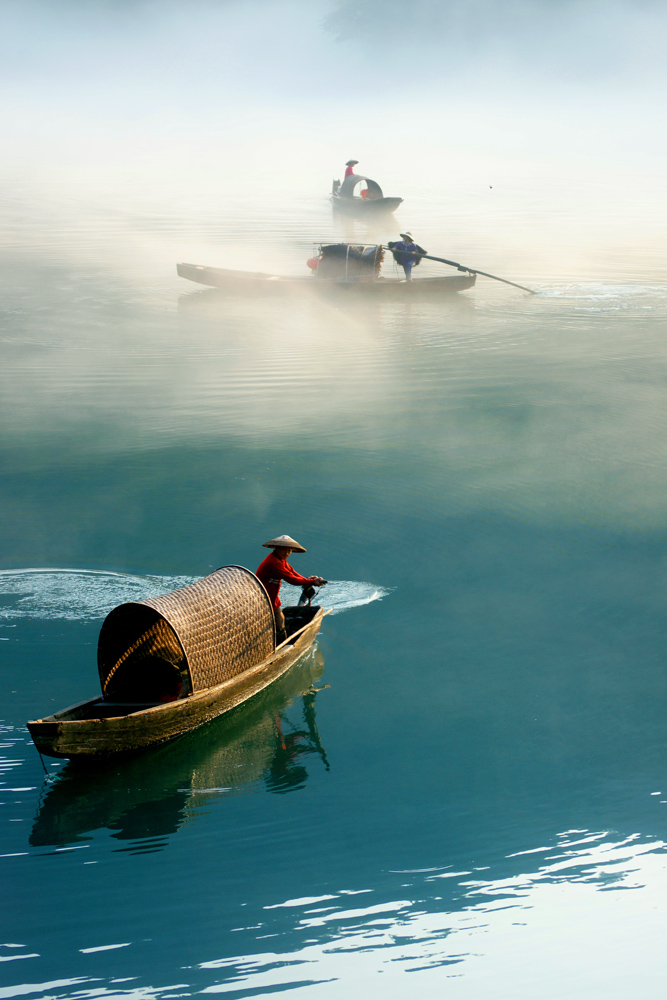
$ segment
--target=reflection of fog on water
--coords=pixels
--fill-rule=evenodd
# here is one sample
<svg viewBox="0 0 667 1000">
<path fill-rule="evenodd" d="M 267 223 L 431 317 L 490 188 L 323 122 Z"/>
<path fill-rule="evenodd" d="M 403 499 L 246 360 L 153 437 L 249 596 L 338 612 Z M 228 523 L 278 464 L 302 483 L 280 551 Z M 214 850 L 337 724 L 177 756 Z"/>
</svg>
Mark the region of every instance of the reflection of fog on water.
<svg viewBox="0 0 667 1000">
<path fill-rule="evenodd" d="M 195 820 L 198 807 L 226 795 L 262 789 L 281 793 L 304 787 L 308 778 L 307 757 L 318 757 L 328 771 L 329 763 L 319 735 L 315 716 L 316 682 L 323 674 L 324 658 L 316 646 L 277 682 L 246 704 L 196 731 L 151 752 L 115 763 L 83 767 L 69 762 L 49 788 L 33 824 L 30 842 L 33 846 L 64 845 L 86 839 L 89 832 L 106 827 L 117 840 L 145 842 L 126 849 L 158 850 L 166 845 L 159 840 L 176 832 L 184 823 Z M 301 700 L 301 718 L 295 722 L 286 713 L 296 700 Z"/>
</svg>

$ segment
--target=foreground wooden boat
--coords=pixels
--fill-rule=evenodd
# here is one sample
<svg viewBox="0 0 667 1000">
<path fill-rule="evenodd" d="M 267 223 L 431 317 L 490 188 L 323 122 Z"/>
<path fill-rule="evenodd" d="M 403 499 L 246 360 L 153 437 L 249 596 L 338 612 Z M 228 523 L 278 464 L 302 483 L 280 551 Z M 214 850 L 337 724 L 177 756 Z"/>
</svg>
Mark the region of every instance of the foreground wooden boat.
<svg viewBox="0 0 667 1000">
<path fill-rule="evenodd" d="M 464 290 L 474 286 L 477 277 L 474 273 L 464 272 L 427 277 L 416 277 L 409 282 L 401 277 L 386 277 L 380 273 L 385 251 L 380 245 L 343 244 L 321 245 L 317 257 L 307 262 L 312 269 L 312 275 L 291 277 L 259 272 L 248 272 L 183 263 L 176 264 L 178 276 L 207 286 L 233 291 L 249 291 L 253 293 L 286 293 L 304 291 L 312 291 L 325 294 L 344 290 L 365 296 L 395 297 L 440 295 Z"/>
<path fill-rule="evenodd" d="M 401 197 L 385 197 L 379 184 L 375 181 L 362 175 L 352 174 L 345 178 L 342 184 L 337 180 L 333 181 L 331 199 L 334 210 L 354 215 L 363 216 L 394 212 L 403 201 Z M 355 190 L 361 182 L 367 183 L 362 196 L 355 195 Z"/>
<path fill-rule="evenodd" d="M 326 280 L 307 277 L 287 277 L 249 272 L 244 272 L 184 263 L 179 263 L 176 268 L 179 276 L 206 286 L 231 291 L 246 291 L 275 294 L 305 291 L 324 293 L 339 290 L 347 290 L 352 294 L 358 293 L 365 296 L 378 296 L 386 298 L 437 295 L 462 291 L 475 286 L 476 278 L 475 274 L 448 275 L 420 278 L 416 278 L 409 282 L 398 278 L 383 278 L 363 281 L 355 278 Z"/>
<path fill-rule="evenodd" d="M 185 588 L 157 598 L 121 605 L 112 611 L 103 624 L 98 645 L 98 667 L 103 695 L 26 724 L 40 754 L 61 758 L 92 759 L 137 751 L 171 740 L 234 708 L 271 684 L 307 652 L 318 634 L 325 612 L 321 607 L 284 608 L 289 630 L 287 639 L 276 647 L 274 611 L 263 585 L 248 569 L 229 565 Z"/>
</svg>

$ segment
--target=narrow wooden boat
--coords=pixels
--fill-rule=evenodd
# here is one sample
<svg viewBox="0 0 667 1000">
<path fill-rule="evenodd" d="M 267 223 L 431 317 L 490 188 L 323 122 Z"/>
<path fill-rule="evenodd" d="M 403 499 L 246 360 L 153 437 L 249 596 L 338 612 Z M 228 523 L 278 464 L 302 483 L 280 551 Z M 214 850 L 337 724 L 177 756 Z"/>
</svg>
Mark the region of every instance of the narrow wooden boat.
<svg viewBox="0 0 667 1000">
<path fill-rule="evenodd" d="M 321 245 L 317 257 L 307 262 L 312 269 L 312 275 L 291 277 L 259 272 L 248 272 L 184 263 L 177 263 L 177 272 L 179 276 L 203 285 L 233 291 L 249 291 L 253 293 L 287 293 L 303 291 L 327 292 L 345 290 L 367 296 L 393 297 L 438 295 L 465 290 L 474 286 L 477 277 L 474 273 L 466 272 L 425 277 L 415 277 L 409 282 L 401 277 L 386 277 L 380 273 L 385 251 L 380 245 L 341 244 Z"/>
<path fill-rule="evenodd" d="M 325 611 L 315 606 L 284 609 L 288 627 L 287 639 L 277 647 L 274 616 L 270 599 L 258 578 L 244 567 L 228 566 L 186 587 L 163 596 L 121 605 L 112 611 L 103 624 L 98 642 L 98 667 L 103 695 L 26 724 L 40 754 L 61 758 L 92 759 L 138 751 L 173 739 L 240 705 L 275 681 L 310 649 L 319 631 Z"/>
<path fill-rule="evenodd" d="M 377 214 L 394 212 L 402 202 L 402 198 L 384 196 L 382 189 L 376 181 L 362 175 L 352 174 L 345 178 L 342 184 L 337 180 L 333 181 L 331 197 L 332 205 L 335 210 L 349 214 L 365 216 Z M 363 192 L 363 197 L 355 194 L 355 188 L 364 181 L 366 186 Z"/>
</svg>

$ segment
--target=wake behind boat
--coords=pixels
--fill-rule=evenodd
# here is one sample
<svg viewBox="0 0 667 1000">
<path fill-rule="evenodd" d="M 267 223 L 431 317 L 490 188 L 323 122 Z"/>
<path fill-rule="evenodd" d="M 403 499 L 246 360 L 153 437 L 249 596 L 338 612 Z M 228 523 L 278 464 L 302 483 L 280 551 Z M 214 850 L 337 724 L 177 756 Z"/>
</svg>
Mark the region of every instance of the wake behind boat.
<svg viewBox="0 0 667 1000">
<path fill-rule="evenodd" d="M 249 272 L 184 263 L 177 264 L 177 272 L 179 276 L 201 284 L 222 289 L 276 292 L 309 289 L 320 291 L 335 289 L 350 289 L 365 295 L 395 296 L 412 295 L 438 295 L 465 290 L 474 286 L 477 275 L 467 272 L 406 280 L 402 277 L 386 276 L 381 273 L 385 252 L 381 245 L 341 244 L 320 245 L 317 256 L 307 262 L 312 272 L 311 276 L 284 276 L 260 272 Z"/>
</svg>

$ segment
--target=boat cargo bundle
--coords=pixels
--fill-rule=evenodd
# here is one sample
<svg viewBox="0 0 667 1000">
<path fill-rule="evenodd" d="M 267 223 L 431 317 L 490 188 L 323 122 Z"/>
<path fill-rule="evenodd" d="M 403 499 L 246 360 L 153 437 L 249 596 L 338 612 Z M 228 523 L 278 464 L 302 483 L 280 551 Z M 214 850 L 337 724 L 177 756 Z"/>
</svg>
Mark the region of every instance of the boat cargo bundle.
<svg viewBox="0 0 667 1000">
<path fill-rule="evenodd" d="M 98 668 L 104 700 L 114 702 L 169 702 L 214 687 L 257 665 L 274 653 L 276 646 L 275 619 L 268 594 L 256 576 L 245 568 L 233 565 L 224 567 L 194 583 L 165 595 L 118 606 L 105 619 L 98 642 Z"/>
<path fill-rule="evenodd" d="M 342 244 L 324 245 L 320 247 L 320 253 L 316 276 L 319 279 L 347 280 L 357 278 L 372 280 L 378 277 L 384 255 L 384 251 L 381 245 L 355 245 L 343 243 Z"/>
</svg>

